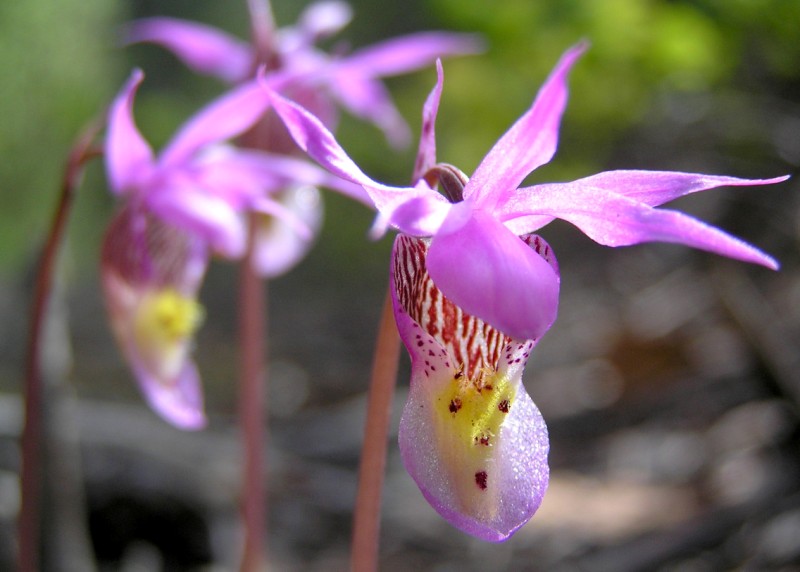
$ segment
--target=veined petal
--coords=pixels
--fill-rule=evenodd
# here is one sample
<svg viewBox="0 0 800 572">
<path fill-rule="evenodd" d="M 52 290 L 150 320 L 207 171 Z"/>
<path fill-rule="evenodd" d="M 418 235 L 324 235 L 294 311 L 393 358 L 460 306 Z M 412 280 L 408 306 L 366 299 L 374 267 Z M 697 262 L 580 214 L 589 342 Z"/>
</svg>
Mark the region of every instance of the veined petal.
<svg viewBox="0 0 800 572">
<path fill-rule="evenodd" d="M 572 66 L 588 47 L 583 43 L 570 49 L 564 54 L 539 92 L 532 106 L 501 138 L 492 148 L 479 165 L 464 189 L 464 197 L 472 199 L 477 206 L 491 212 L 504 194 L 517 188 L 527 175 L 540 166 L 550 161 L 556 150 L 561 117 L 565 108 L 568 94 L 567 77 Z"/>
<path fill-rule="evenodd" d="M 269 107 L 269 98 L 264 88 L 263 79 L 248 82 L 232 90 L 203 109 L 185 124 L 163 151 L 160 158 L 160 164 L 165 167 L 170 167 L 185 161 L 204 146 L 232 138 L 242 133 L 254 125 Z"/>
<path fill-rule="evenodd" d="M 466 312 L 476 316 L 514 339 L 537 340 L 548 330 L 556 318 L 560 283 L 558 273 L 544 258 L 492 217 L 465 201 L 454 206 L 437 234 L 433 237 L 427 260 L 428 271 L 436 284 L 445 295 Z"/>
<path fill-rule="evenodd" d="M 392 255 L 392 298 L 399 332 L 411 357 L 412 371 L 409 396 L 400 425 L 399 444 L 404 465 L 430 504 L 453 525 L 483 540 L 502 542 L 528 521 L 538 508 L 547 486 L 549 471 L 547 463 L 549 444 L 544 421 L 520 382 L 524 365 L 534 345 L 533 341 L 517 342 L 505 336 L 449 301 L 434 284 L 425 268 L 428 241 L 400 235 L 396 239 Z"/>
<path fill-rule="evenodd" d="M 309 186 L 295 186 L 275 195 L 273 205 L 280 205 L 281 213 L 276 217 L 277 210 L 263 210 L 264 216 L 257 219 L 255 230 L 255 250 L 253 263 L 255 271 L 261 276 L 271 278 L 287 272 L 303 258 L 310 248 L 322 224 L 323 213 L 321 197 L 316 188 Z"/>
<path fill-rule="evenodd" d="M 132 109 L 135 93 L 144 76 L 141 70 L 135 69 L 110 107 L 107 132 L 105 143 L 105 151 L 107 174 L 112 191 L 119 194 L 129 191 L 151 170 L 154 161 L 152 149 L 139 132 L 134 122 Z"/>
<path fill-rule="evenodd" d="M 420 140 L 412 180 L 417 181 L 421 179 L 427 171 L 436 164 L 436 149 L 435 126 L 443 85 L 443 68 L 441 62 L 438 58 L 436 62 L 437 76 L 437 83 L 427 98 L 423 107 Z"/>
<path fill-rule="evenodd" d="M 152 43 L 162 46 L 173 53 L 190 68 L 200 73 L 216 76 L 230 83 L 240 82 L 252 73 L 254 54 L 246 43 L 213 27 L 179 19 L 164 17 L 139 19 L 125 27 L 125 43 Z"/>
<path fill-rule="evenodd" d="M 391 187 L 374 181 L 361 171 L 340 146 L 328 129 L 315 117 L 297 104 L 286 99 L 274 92 L 270 92 L 275 111 L 281 118 L 298 146 L 317 162 L 332 173 L 344 179 L 363 186 L 370 198 L 374 207 L 382 213 L 383 217 L 402 231 L 414 234 L 430 235 L 435 233 L 450 205 L 444 197 L 426 185 L 420 183 L 415 187 Z"/>
<path fill-rule="evenodd" d="M 778 265 L 773 258 L 754 247 L 716 228 L 680 212 L 664 209 L 656 209 L 643 202 L 595 187 L 589 188 L 582 185 L 572 186 L 568 183 L 559 185 L 542 185 L 526 189 L 529 194 L 528 202 L 530 213 L 548 215 L 571 222 L 594 241 L 607 246 L 624 246 L 650 241 L 673 242 L 705 250 L 729 257 L 777 269 Z"/>
</svg>

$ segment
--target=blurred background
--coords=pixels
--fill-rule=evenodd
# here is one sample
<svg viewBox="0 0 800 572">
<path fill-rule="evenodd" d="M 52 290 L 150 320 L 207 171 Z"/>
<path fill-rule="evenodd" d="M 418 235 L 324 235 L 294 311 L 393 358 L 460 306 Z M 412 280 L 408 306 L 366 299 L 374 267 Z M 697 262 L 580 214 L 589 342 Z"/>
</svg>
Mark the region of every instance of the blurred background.
<svg viewBox="0 0 800 572">
<path fill-rule="evenodd" d="M 778 273 L 670 245 L 647 245 L 615 250 L 599 247 L 565 223 L 555 222 L 541 232 L 558 254 L 562 276 L 561 315 L 528 364 L 525 385 L 549 422 L 552 482 L 540 512 L 505 545 L 484 544 L 455 531 L 429 507 L 403 469 L 393 439 L 385 488 L 381 552 L 381 570 L 795 570 L 800 568 L 800 257 L 800 196 L 795 178 L 777 186 L 708 191 L 673 204 L 765 249 L 783 263 Z M 404 33 L 436 29 L 482 33 L 489 45 L 485 54 L 445 60 L 445 84 L 438 124 L 438 157 L 470 173 L 498 137 L 529 105 L 553 64 L 567 47 L 584 38 L 593 46 L 571 74 L 571 94 L 556 158 L 529 178 L 530 183 L 568 180 L 613 168 L 668 169 L 758 178 L 797 173 L 800 155 L 800 3 L 793 0 L 496 0 L 411 0 L 381 3 L 357 0 L 351 25 L 325 46 L 355 48 Z M 100 239 L 114 206 L 99 160 L 89 167 L 76 204 L 60 269 L 46 358 L 60 440 L 49 450 L 45 569 L 82 570 L 92 561 L 102 570 L 234 570 L 241 538 L 238 523 L 239 454 L 236 422 L 235 267 L 223 261 L 213 264 L 201 295 L 208 314 L 197 343 L 211 426 L 201 433 L 181 433 L 147 411 L 111 338 L 100 295 L 97 271 Z M 69 146 L 80 129 L 103 111 L 134 66 L 147 74 L 136 101 L 136 120 L 148 140 L 160 147 L 186 118 L 225 88 L 214 80 L 194 75 L 159 47 L 120 47 L 119 26 L 132 18 L 167 15 L 206 22 L 246 39 L 249 27 L 244 1 L 32 0 L 0 3 L 0 376 L 0 569 L 11 569 L 17 509 L 21 374 L 33 269 L 51 216 Z M 327 193 L 326 224 L 314 250 L 293 272 L 269 284 L 269 556 L 274 570 L 346 570 L 368 375 L 380 308 L 386 287 L 391 236 L 373 244 L 365 238 L 373 216 L 364 208 Z M 355 160 L 376 179 L 400 184 L 410 177 L 415 149 L 393 153 L 375 128 L 344 116 L 337 137 Z M 433 68 L 387 82 L 402 113 L 417 134 L 421 106 L 436 77 Z M 273 0 L 277 24 L 292 24 L 307 2 Z M 395 398 L 394 435 L 407 388 L 408 365 L 404 355 Z"/>
</svg>

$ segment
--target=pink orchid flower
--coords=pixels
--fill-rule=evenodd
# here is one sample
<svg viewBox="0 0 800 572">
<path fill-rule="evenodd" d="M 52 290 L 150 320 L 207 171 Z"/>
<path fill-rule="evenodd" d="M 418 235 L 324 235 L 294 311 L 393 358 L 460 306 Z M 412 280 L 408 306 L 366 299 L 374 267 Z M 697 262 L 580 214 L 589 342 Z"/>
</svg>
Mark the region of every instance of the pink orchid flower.
<svg viewBox="0 0 800 572">
<path fill-rule="evenodd" d="M 500 139 L 469 178 L 453 166 L 436 163 L 435 123 L 443 82 L 442 67 L 438 65 L 438 82 L 423 108 L 423 123 L 413 187 L 392 187 L 372 180 L 358 168 L 319 120 L 296 104 L 273 92 L 273 104 L 299 146 L 334 174 L 364 186 L 379 213 L 375 228 L 380 232 L 391 226 L 400 231 L 393 248 L 391 270 L 394 311 L 400 335 L 412 359 L 410 389 L 400 426 L 399 444 L 404 464 L 431 505 L 454 526 L 485 541 L 504 541 L 528 521 L 539 507 L 548 483 L 548 436 L 544 420 L 522 384 L 522 370 L 534 346 L 556 318 L 559 289 L 559 269 L 550 246 L 534 233 L 556 218 L 567 220 L 601 245 L 621 246 L 650 241 L 679 243 L 776 269 L 775 260 L 752 246 L 683 213 L 654 207 L 683 195 L 725 185 L 737 186 L 774 184 L 788 177 L 761 180 L 661 171 L 609 171 L 572 182 L 518 187 L 530 172 L 549 161 L 556 151 L 560 120 L 567 101 L 567 73 L 586 48 L 582 43 L 565 52 L 529 109 Z"/>
<path fill-rule="evenodd" d="M 338 118 L 335 103 L 381 128 L 391 143 L 399 147 L 409 141 L 409 131 L 379 78 L 406 73 L 432 63 L 437 57 L 477 52 L 482 44 L 475 35 L 434 32 L 412 34 L 358 50 L 348 56 L 327 54 L 315 47 L 316 42 L 334 35 L 349 23 L 353 13 L 345 2 L 327 1 L 314 3 L 304 10 L 295 25 L 276 29 L 268 0 L 248 0 L 251 24 L 252 43 L 248 44 L 218 29 L 202 24 L 173 18 L 157 17 L 134 21 L 126 27 L 125 36 L 128 43 L 146 42 L 159 45 L 169 50 L 193 70 L 236 84 L 248 81 L 260 71 L 268 76 L 273 87 L 310 109 L 332 129 Z M 321 197 L 313 185 L 288 184 L 285 188 L 272 194 L 274 207 L 293 217 L 258 216 L 255 220 L 255 269 L 262 277 L 274 277 L 287 271 L 302 259 L 310 248 L 320 226 L 323 215 Z M 268 111 L 239 144 L 285 155 L 297 154 L 298 150 L 279 122 Z M 287 163 L 290 175 L 295 167 Z"/>
<path fill-rule="evenodd" d="M 196 297 L 211 253 L 234 259 L 244 254 L 247 231 L 247 212 L 263 213 L 283 222 L 300 234 L 311 235 L 318 220 L 311 218 L 303 190 L 318 185 L 331 187 L 362 201 L 367 199 L 361 187 L 341 180 L 307 161 L 231 147 L 223 143 L 252 127 L 269 107 L 269 99 L 259 81 L 246 82 L 209 105 L 186 123 L 157 157 L 133 123 L 133 97 L 144 76 L 135 70 L 110 107 L 105 148 L 107 175 L 111 191 L 125 202 L 112 222 L 104 239 L 101 269 L 103 287 L 113 331 L 151 407 L 166 419 L 181 428 L 196 429 L 205 423 L 199 377 L 190 356 L 193 336 L 204 315 Z M 255 259 L 265 272 L 280 270 L 297 252 L 271 250 Z M 290 188 L 297 208 L 288 208 L 272 198 L 271 193 Z"/>
<path fill-rule="evenodd" d="M 312 4 L 302 12 L 296 25 L 275 29 L 269 2 L 264 0 L 248 0 L 252 32 L 252 45 L 208 25 L 173 18 L 157 17 L 138 20 L 128 26 L 125 37 L 129 43 L 144 42 L 158 44 L 171 51 L 188 66 L 197 72 L 214 76 L 231 83 L 238 83 L 253 77 L 258 68 L 264 64 L 270 73 L 280 73 L 292 77 L 282 91 L 310 108 L 330 126 L 335 122 L 336 114 L 330 102 L 331 98 L 351 113 L 381 128 L 392 145 L 403 146 L 410 140 L 410 132 L 379 78 L 411 72 L 434 62 L 437 57 L 474 53 L 481 49 L 481 41 L 474 35 L 440 32 L 422 32 L 396 38 L 358 50 L 346 56 L 327 54 L 315 47 L 316 42 L 336 34 L 349 23 L 353 14 L 348 4 L 338 1 L 323 1 Z"/>
</svg>

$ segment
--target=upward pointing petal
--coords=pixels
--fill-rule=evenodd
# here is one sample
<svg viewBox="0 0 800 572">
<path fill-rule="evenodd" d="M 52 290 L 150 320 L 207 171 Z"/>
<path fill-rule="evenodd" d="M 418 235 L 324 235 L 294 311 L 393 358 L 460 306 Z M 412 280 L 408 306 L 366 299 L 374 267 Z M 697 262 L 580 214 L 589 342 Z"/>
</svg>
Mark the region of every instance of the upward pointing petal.
<svg viewBox="0 0 800 572">
<path fill-rule="evenodd" d="M 135 126 L 132 110 L 135 93 L 144 76 L 142 70 L 136 69 L 132 73 L 126 84 L 114 100 L 109 111 L 108 127 L 105 142 L 106 167 L 109 183 L 113 192 L 119 194 L 131 190 L 153 163 L 153 151 Z"/>
<path fill-rule="evenodd" d="M 441 60 L 437 60 L 436 64 L 437 72 L 437 82 L 427 99 L 423 107 L 421 132 L 418 153 L 416 158 L 413 176 L 413 181 L 415 182 L 421 179 L 427 171 L 436 164 L 436 150 L 435 127 L 436 119 L 443 86 L 443 70 Z"/>
<path fill-rule="evenodd" d="M 352 113 L 372 122 L 383 130 L 391 144 L 401 148 L 408 143 L 409 130 L 390 98 L 385 88 L 377 78 L 405 73 L 419 69 L 433 62 L 438 58 L 450 55 L 475 53 L 482 50 L 482 42 L 478 36 L 463 34 L 432 32 L 423 32 L 389 40 L 360 50 L 332 65 L 331 88 L 344 106 Z"/>
<path fill-rule="evenodd" d="M 270 91 L 273 107 L 284 123 L 298 146 L 322 166 L 332 173 L 346 180 L 363 186 L 374 206 L 388 221 L 402 231 L 417 235 L 432 235 L 438 229 L 450 204 L 437 192 L 423 184 L 415 187 L 392 187 L 376 182 L 363 173 L 341 147 L 327 128 L 314 116 L 300 106 Z"/>
<path fill-rule="evenodd" d="M 581 43 L 566 52 L 540 90 L 532 106 L 499 140 L 480 163 L 464 190 L 464 198 L 470 198 L 481 208 L 492 211 L 503 193 L 515 190 L 528 174 L 551 159 L 557 147 L 560 120 L 566 105 L 568 92 L 566 82 L 571 67 L 587 48 L 587 44 Z"/>
<path fill-rule="evenodd" d="M 229 92 L 203 109 L 184 125 L 161 154 L 161 165 L 172 166 L 184 161 L 204 146 L 226 140 L 241 134 L 257 122 L 269 106 L 269 98 L 260 80 L 253 80 L 242 85 Z"/>
<path fill-rule="evenodd" d="M 230 83 L 242 81 L 252 72 L 254 54 L 247 44 L 215 28 L 201 24 L 167 17 L 139 19 L 128 25 L 125 30 L 126 43 L 153 43 L 164 47 L 173 53 L 190 68 L 200 73 L 216 76 Z"/>
</svg>

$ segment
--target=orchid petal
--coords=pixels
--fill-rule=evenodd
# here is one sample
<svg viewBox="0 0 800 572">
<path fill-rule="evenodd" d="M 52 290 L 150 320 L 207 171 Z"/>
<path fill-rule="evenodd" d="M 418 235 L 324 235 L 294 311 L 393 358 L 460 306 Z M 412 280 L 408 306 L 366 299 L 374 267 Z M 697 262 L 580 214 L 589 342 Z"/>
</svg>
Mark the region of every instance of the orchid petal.
<svg viewBox="0 0 800 572">
<path fill-rule="evenodd" d="M 352 18 L 352 8 L 345 2 L 334 0 L 330 0 L 313 3 L 303 11 L 298 19 L 298 27 L 303 30 L 310 43 L 318 39 L 326 38 L 339 32 L 349 24 Z"/>
<path fill-rule="evenodd" d="M 568 183 L 569 190 L 580 187 L 591 193 L 593 189 L 619 194 L 652 206 L 657 206 L 686 195 L 722 186 L 753 186 L 779 183 L 789 178 L 788 176 L 766 179 L 743 179 L 735 177 L 665 171 L 616 170 L 603 172 Z M 524 188 L 509 197 L 518 200 L 526 196 Z M 566 188 L 565 193 L 571 192 Z"/>
<path fill-rule="evenodd" d="M 527 188 L 521 188 L 512 193 L 507 193 L 498 205 L 495 213 L 513 233 L 520 234 L 534 231 L 550 223 L 556 217 L 529 213 L 537 207 L 536 193 L 547 189 L 564 194 L 565 200 L 574 189 L 581 188 L 589 195 L 596 190 L 619 194 L 641 202 L 650 206 L 657 206 L 686 195 L 722 186 L 744 186 L 774 184 L 786 180 L 788 176 L 769 179 L 745 179 L 723 176 L 663 171 L 650 171 L 619 170 L 600 173 L 568 183 L 545 184 Z"/>
<path fill-rule="evenodd" d="M 520 382 L 525 363 L 534 345 L 533 341 L 517 342 L 501 334 L 473 316 L 468 315 L 442 295 L 425 270 L 427 241 L 401 235 L 397 237 L 392 254 L 392 300 L 399 333 L 411 357 L 412 371 L 409 395 L 400 424 L 399 444 L 404 465 L 430 504 L 453 525 L 470 534 L 487 541 L 503 541 L 532 517 L 540 504 L 548 483 L 548 437 L 544 421 Z"/>
<path fill-rule="evenodd" d="M 190 68 L 200 73 L 216 76 L 227 82 L 234 83 L 242 81 L 252 73 L 254 55 L 248 44 L 210 26 L 168 17 L 158 17 L 138 20 L 125 27 L 126 43 L 150 43 L 160 45 L 173 53 Z"/>
<path fill-rule="evenodd" d="M 439 58 L 454 55 L 465 55 L 479 53 L 485 49 L 484 43 L 479 35 L 439 32 L 421 32 L 391 39 L 356 51 L 338 64 L 338 68 L 343 68 L 366 77 L 384 77 L 402 74 L 417 70 L 434 62 Z"/>
<path fill-rule="evenodd" d="M 170 384 L 165 384 L 151 375 L 147 371 L 134 367 L 134 371 L 141 390 L 151 408 L 163 418 L 178 428 L 186 430 L 199 430 L 206 426 L 207 422 L 204 412 L 202 389 L 196 366 L 192 361 L 188 360 L 184 363 L 184 368 Z"/>
<path fill-rule="evenodd" d="M 453 206 L 438 234 L 433 237 L 427 261 L 428 270 L 435 283 L 447 297 L 466 312 L 478 317 L 512 338 L 538 340 L 549 328 L 555 320 L 558 304 L 559 276 L 545 259 L 534 251 L 497 221 L 482 211 L 473 209 L 468 202 Z"/>
<path fill-rule="evenodd" d="M 272 220 L 279 220 L 297 236 L 306 241 L 310 241 L 315 234 L 321 221 L 321 210 L 319 191 L 312 187 L 305 186 L 292 188 L 274 194 L 271 198 L 262 198 L 254 202 L 252 210 Z M 294 191 L 300 191 L 300 201 L 293 210 L 288 203 L 293 199 Z M 310 223 L 300 217 L 296 211 L 301 209 Z"/>
<path fill-rule="evenodd" d="M 309 161 L 285 155 L 241 148 L 231 160 L 236 169 L 246 172 L 257 178 L 269 183 L 268 190 L 281 190 L 291 183 L 296 183 L 318 187 L 325 187 L 336 191 L 365 205 L 372 206 L 372 202 L 363 187 L 358 184 L 333 175 Z"/>
<path fill-rule="evenodd" d="M 624 246 L 652 241 L 671 242 L 683 244 L 740 260 L 760 264 L 776 270 L 779 265 L 773 258 L 754 247 L 716 228 L 677 211 L 653 208 L 643 202 L 595 187 L 566 184 L 542 185 L 521 190 L 527 192 L 530 213 L 549 215 L 572 223 L 593 240 L 605 246 Z"/>
<path fill-rule="evenodd" d="M 142 71 L 137 69 L 133 71 L 130 77 L 110 107 L 105 148 L 107 174 L 111 190 L 118 195 L 132 190 L 151 168 L 154 160 L 152 149 L 139 132 L 134 122 L 132 109 L 135 93 L 144 77 Z"/>
<path fill-rule="evenodd" d="M 201 188 L 191 189 L 181 184 L 162 188 L 151 194 L 148 201 L 148 207 L 161 218 L 190 233 L 206 241 L 215 251 L 228 258 L 236 259 L 243 254 L 246 242 L 246 233 L 243 215 L 224 198 L 208 193 Z"/>
<path fill-rule="evenodd" d="M 427 98 L 423 107 L 422 118 L 422 123 L 419 146 L 414 168 L 412 180 L 417 181 L 421 179 L 427 171 L 436 164 L 436 150 L 435 125 L 444 82 L 442 61 L 437 59 L 436 63 L 437 75 L 437 83 Z"/>
<path fill-rule="evenodd" d="M 564 54 L 539 92 L 532 106 L 496 143 L 478 166 L 464 190 L 464 197 L 472 199 L 477 206 L 491 212 L 503 194 L 515 190 L 528 174 L 551 159 L 556 151 L 560 121 L 567 102 L 567 76 L 572 66 L 588 47 L 583 43 L 570 49 Z"/>
<path fill-rule="evenodd" d="M 202 110 L 184 125 L 161 154 L 160 164 L 165 167 L 170 167 L 185 161 L 204 146 L 226 140 L 241 134 L 254 125 L 269 107 L 269 99 L 263 85 L 263 80 L 254 80 L 238 87 L 213 102 Z"/>
<path fill-rule="evenodd" d="M 314 187 L 302 186 L 288 189 L 277 196 L 281 210 L 278 216 L 271 216 L 266 220 L 258 220 L 255 229 L 255 249 L 253 263 L 255 271 L 262 277 L 271 278 L 285 273 L 298 263 L 309 250 L 321 226 L 323 212 L 319 193 Z M 277 209 L 272 209 L 273 214 L 277 213 Z"/>
<path fill-rule="evenodd" d="M 418 185 L 414 187 L 391 187 L 374 181 L 361 171 L 340 146 L 328 129 L 315 117 L 298 105 L 271 91 L 273 107 L 284 122 L 297 145 L 318 163 L 334 174 L 344 179 L 363 186 L 376 209 L 402 231 L 416 234 L 429 235 L 437 230 L 450 204 L 438 193 L 425 185 Z M 419 220 L 418 215 L 424 215 L 425 219 Z M 408 202 L 406 209 L 401 208 Z"/>
<path fill-rule="evenodd" d="M 396 148 L 402 148 L 408 145 L 410 138 L 410 130 L 392 101 L 388 92 L 382 83 L 376 79 L 356 73 L 352 73 L 351 70 L 341 69 L 331 77 L 329 88 L 344 108 L 357 117 L 370 122 L 382 130 L 390 144 Z"/>
</svg>

